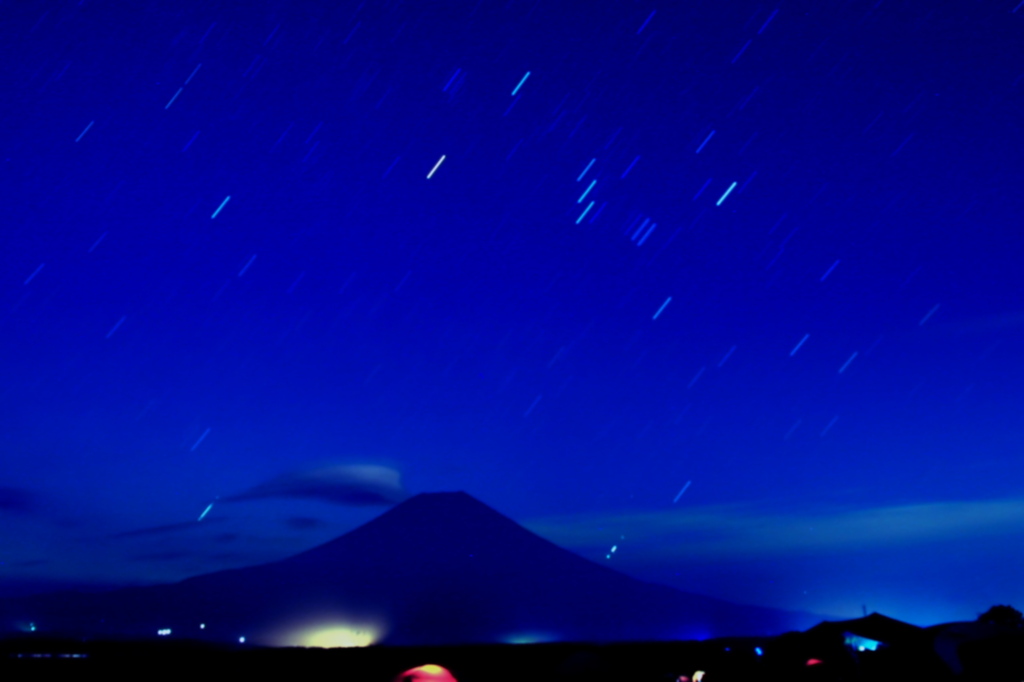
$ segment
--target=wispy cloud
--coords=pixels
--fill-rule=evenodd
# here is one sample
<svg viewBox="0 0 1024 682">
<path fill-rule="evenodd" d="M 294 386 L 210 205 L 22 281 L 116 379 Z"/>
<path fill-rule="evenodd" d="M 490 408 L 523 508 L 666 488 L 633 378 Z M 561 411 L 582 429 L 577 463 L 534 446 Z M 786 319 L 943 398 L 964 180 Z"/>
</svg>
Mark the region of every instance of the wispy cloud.
<svg viewBox="0 0 1024 682">
<path fill-rule="evenodd" d="M 1024 311 L 1005 311 L 1000 313 L 961 320 L 945 325 L 957 333 L 974 333 L 979 334 L 999 332 L 1009 329 L 1018 329 L 1024 326 Z"/>
<path fill-rule="evenodd" d="M 284 523 L 290 528 L 294 530 L 309 530 L 323 527 L 327 525 L 326 522 L 315 518 L 298 516 L 296 517 L 290 517 L 284 520 Z"/>
<path fill-rule="evenodd" d="M 314 499 L 343 505 L 358 506 L 391 505 L 403 501 L 408 495 L 401 483 L 400 472 L 387 467 L 372 465 L 337 465 L 326 467 L 290 472 L 225 499 L 230 502 L 277 498 Z"/>
<path fill-rule="evenodd" d="M 175 562 L 193 558 L 197 553 L 181 550 L 165 550 L 163 551 L 137 554 L 129 558 L 132 560 L 142 562 Z"/>
<path fill-rule="evenodd" d="M 981 501 L 949 501 L 880 507 L 835 509 L 813 513 L 778 514 L 753 505 L 725 505 L 582 517 L 562 517 L 539 519 L 525 524 L 530 529 L 563 546 L 579 549 L 601 548 L 622 535 L 632 544 L 641 546 L 644 553 L 664 558 L 690 558 L 725 559 L 824 554 L 968 539 L 983 536 L 1007 536 L 1024 531 L 1024 498 Z"/>
<path fill-rule="evenodd" d="M 39 500 L 37 495 L 28 489 L 13 487 L 0 486 L 0 513 L 23 514 L 29 514 L 37 510 Z"/>
<path fill-rule="evenodd" d="M 202 521 L 204 522 L 190 521 L 141 528 L 124 531 L 112 534 L 108 537 L 115 539 L 157 536 L 187 531 L 195 531 L 204 528 L 212 523 L 219 523 L 225 519 L 216 518 Z"/>
</svg>

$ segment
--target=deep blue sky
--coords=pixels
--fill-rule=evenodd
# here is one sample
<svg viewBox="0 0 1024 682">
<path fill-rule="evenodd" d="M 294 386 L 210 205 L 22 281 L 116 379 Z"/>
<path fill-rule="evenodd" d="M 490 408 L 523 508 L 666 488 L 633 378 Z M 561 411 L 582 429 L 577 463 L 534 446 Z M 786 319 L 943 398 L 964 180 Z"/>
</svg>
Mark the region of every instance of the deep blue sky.
<svg viewBox="0 0 1024 682">
<path fill-rule="evenodd" d="M 562 545 L 634 575 L 735 601 L 853 616 L 863 607 L 919 623 L 974 617 L 994 603 L 1024 603 L 1024 420 L 1023 66 L 1024 10 L 1016 0 L 976 2 L 498 2 L 235 2 L 18 1 L 1 3 L 0 190 L 0 587 L 8 592 L 58 583 L 116 584 L 161 581 L 283 557 L 346 532 L 386 507 L 351 505 L 354 465 L 387 467 L 410 493 L 461 489 Z M 270 494 L 244 502 L 226 499 L 277 478 Z"/>
</svg>

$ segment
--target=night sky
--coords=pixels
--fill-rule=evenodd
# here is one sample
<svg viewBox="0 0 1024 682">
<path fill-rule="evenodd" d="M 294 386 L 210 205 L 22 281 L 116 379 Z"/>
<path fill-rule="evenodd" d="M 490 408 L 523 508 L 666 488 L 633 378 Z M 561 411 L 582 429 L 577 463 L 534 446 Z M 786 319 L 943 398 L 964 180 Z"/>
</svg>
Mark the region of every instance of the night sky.
<svg viewBox="0 0 1024 682">
<path fill-rule="evenodd" d="M 920 624 L 973 618 L 995 603 L 1024 604 L 1024 115 L 1024 3 L 1014 0 L 943 3 L 885 0 L 640 2 L 501 0 L 426 2 L 9 0 L 0 4 L 0 192 L 0 595 L 71 584 L 97 586 L 159 582 L 282 558 L 344 534 L 410 493 L 462 490 L 564 547 L 635 576 L 730 600 L 850 618 L 871 610 Z"/>
</svg>

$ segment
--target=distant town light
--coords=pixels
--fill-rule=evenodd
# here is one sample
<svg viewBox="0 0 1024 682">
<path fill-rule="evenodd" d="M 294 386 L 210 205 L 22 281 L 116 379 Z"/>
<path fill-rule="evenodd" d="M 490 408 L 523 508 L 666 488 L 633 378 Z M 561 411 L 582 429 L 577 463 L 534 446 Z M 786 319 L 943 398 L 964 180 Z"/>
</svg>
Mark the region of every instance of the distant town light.
<svg viewBox="0 0 1024 682">
<path fill-rule="evenodd" d="M 307 626 L 299 631 L 290 633 L 282 643 L 287 646 L 297 646 L 321 648 L 345 648 L 370 646 L 378 642 L 385 634 L 384 629 L 381 625 L 366 621 L 362 622 L 327 621 Z"/>
<path fill-rule="evenodd" d="M 239 639 L 239 643 L 245 643 L 246 639 L 244 636 L 240 636 Z"/>
<path fill-rule="evenodd" d="M 169 628 L 162 628 L 164 629 L 159 629 L 157 633 L 159 637 L 160 636 L 167 636 L 171 635 L 173 629 Z"/>
</svg>

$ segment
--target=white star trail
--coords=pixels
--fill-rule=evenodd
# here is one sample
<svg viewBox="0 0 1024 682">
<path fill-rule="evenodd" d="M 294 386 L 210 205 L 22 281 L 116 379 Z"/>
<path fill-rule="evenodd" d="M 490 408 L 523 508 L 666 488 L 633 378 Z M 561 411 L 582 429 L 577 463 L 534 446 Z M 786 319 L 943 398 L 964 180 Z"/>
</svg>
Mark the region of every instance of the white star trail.
<svg viewBox="0 0 1024 682">
<path fill-rule="evenodd" d="M 431 179 L 431 178 L 446 158 L 443 154 L 427 175 L 427 179 Z"/>
<path fill-rule="evenodd" d="M 671 301 L 673 297 L 669 296 L 653 316 L 651 320 L 657 320 L 660 315 Z"/>
<path fill-rule="evenodd" d="M 225 198 L 211 216 L 211 219 L 215 219 L 222 210 L 231 199 L 230 195 L 225 197 Z"/>
<path fill-rule="evenodd" d="M 511 93 L 511 96 L 515 96 L 531 74 L 528 70 Z"/>
</svg>

